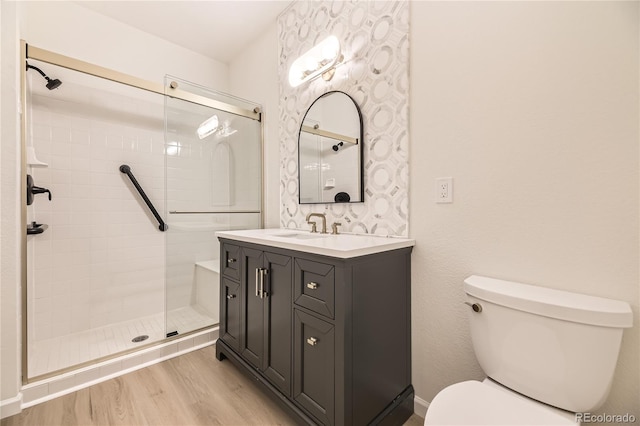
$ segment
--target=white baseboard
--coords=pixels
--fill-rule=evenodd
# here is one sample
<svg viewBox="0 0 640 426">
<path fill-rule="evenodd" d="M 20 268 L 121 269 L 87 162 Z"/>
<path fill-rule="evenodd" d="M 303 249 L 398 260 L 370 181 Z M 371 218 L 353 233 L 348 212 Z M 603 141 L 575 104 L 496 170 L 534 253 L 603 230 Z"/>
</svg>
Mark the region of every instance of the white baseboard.
<svg viewBox="0 0 640 426">
<path fill-rule="evenodd" d="M 414 396 L 414 413 L 424 419 L 426 415 L 426 413 L 430 403 L 421 398 L 417 396 Z"/>
<path fill-rule="evenodd" d="M 0 418 L 2 419 L 18 414 L 22 411 L 22 393 L 18 393 L 18 395 L 12 398 L 7 399 L 0 401 Z"/>
</svg>

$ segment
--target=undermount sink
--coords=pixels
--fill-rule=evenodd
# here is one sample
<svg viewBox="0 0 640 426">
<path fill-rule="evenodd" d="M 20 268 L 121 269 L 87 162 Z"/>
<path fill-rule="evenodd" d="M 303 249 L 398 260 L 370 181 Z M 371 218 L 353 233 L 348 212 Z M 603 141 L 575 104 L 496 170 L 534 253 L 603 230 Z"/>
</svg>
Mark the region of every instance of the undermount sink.
<svg viewBox="0 0 640 426">
<path fill-rule="evenodd" d="M 303 233 L 287 233 L 285 234 L 273 234 L 274 237 L 287 238 L 301 239 L 302 240 L 311 239 L 324 238 L 328 235 L 319 234 Z"/>
</svg>

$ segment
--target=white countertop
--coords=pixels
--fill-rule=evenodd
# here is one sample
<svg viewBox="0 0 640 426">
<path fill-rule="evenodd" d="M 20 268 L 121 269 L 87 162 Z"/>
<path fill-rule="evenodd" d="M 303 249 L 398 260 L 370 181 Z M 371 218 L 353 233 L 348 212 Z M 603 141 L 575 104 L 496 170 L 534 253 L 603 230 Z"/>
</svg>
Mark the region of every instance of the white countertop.
<svg viewBox="0 0 640 426">
<path fill-rule="evenodd" d="M 275 229 L 258 229 L 234 231 L 219 231 L 215 233 L 217 237 L 287 249 L 340 258 L 349 258 L 414 246 L 416 240 L 405 238 L 386 237 L 369 235 L 341 234 L 337 235 L 313 233 L 309 231 L 273 228 Z"/>
</svg>

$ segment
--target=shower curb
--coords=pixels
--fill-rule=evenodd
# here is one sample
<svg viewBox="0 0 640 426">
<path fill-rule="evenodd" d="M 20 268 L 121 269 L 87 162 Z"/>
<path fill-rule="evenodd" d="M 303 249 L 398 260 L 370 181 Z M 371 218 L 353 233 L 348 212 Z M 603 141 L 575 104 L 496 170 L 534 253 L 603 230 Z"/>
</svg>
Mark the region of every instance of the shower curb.
<svg viewBox="0 0 640 426">
<path fill-rule="evenodd" d="M 33 406 L 96 384 L 140 369 L 214 344 L 217 340 L 219 335 L 219 326 L 212 328 L 145 349 L 90 366 L 22 386 L 20 393 L 16 398 L 21 398 L 20 410 Z M 18 412 L 9 415 L 18 414 Z"/>
</svg>

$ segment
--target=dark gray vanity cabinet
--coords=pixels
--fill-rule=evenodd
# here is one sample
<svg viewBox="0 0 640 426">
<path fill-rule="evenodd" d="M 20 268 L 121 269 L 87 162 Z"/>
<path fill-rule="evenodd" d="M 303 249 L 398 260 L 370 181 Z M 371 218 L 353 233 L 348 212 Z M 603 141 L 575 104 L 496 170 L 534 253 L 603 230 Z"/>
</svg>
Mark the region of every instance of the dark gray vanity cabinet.
<svg viewBox="0 0 640 426">
<path fill-rule="evenodd" d="M 291 340 L 292 334 L 291 311 L 292 285 L 292 258 L 288 256 L 231 244 L 221 244 L 221 306 L 220 339 L 263 375 L 281 392 L 287 396 L 291 396 Z"/>
<path fill-rule="evenodd" d="M 294 341 L 294 392 L 293 397 L 296 402 L 324 424 L 334 424 L 335 408 L 334 394 L 335 390 L 335 329 L 333 324 L 298 309 L 294 309 L 295 334 Z"/>
<path fill-rule="evenodd" d="M 241 300 L 241 326 L 240 355 L 254 367 L 259 370 L 282 392 L 289 397 L 291 393 L 291 338 L 292 334 L 291 313 L 292 273 L 292 258 L 289 256 L 243 247 L 241 251 L 241 284 L 244 294 Z"/>
<path fill-rule="evenodd" d="M 225 319 L 221 321 L 220 334 L 220 338 L 226 342 L 230 347 L 237 351 L 240 351 L 240 330 L 241 324 L 240 319 L 241 315 L 240 306 L 240 286 L 239 282 L 231 280 L 225 277 L 221 277 L 220 282 L 221 289 L 220 316 Z"/>
<path fill-rule="evenodd" d="M 221 311 L 220 338 L 215 348 L 218 360 L 227 358 L 264 387 L 267 393 L 301 423 L 331 425 L 403 424 L 413 412 L 413 389 L 411 385 L 410 288 L 410 247 L 344 259 L 221 238 Z"/>
</svg>

